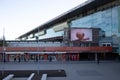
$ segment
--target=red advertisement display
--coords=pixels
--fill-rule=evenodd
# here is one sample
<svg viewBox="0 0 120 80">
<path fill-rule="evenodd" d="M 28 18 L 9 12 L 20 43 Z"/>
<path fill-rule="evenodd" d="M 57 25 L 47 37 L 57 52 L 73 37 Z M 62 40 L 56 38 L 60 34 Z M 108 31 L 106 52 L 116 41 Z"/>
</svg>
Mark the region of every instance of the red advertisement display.
<svg viewBox="0 0 120 80">
<path fill-rule="evenodd" d="M 71 29 L 71 41 L 79 40 L 82 41 L 92 41 L 92 29 Z"/>
</svg>

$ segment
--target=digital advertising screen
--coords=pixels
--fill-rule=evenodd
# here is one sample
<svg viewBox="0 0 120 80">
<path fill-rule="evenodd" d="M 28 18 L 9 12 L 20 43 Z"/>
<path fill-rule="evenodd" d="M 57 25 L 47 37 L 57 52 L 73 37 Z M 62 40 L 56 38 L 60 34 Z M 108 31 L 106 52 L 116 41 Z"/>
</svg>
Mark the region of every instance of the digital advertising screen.
<svg viewBox="0 0 120 80">
<path fill-rule="evenodd" d="M 92 29 L 86 29 L 88 28 L 84 29 L 71 29 L 71 41 L 79 40 L 80 41 L 92 41 Z"/>
</svg>

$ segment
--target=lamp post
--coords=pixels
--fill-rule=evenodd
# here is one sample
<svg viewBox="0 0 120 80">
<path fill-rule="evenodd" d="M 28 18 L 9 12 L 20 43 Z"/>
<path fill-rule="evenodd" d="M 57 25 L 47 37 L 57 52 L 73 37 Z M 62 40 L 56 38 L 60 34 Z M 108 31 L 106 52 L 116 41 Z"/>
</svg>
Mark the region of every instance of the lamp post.
<svg viewBox="0 0 120 80">
<path fill-rule="evenodd" d="M 5 57 L 5 50 L 6 52 L 5 43 L 5 36 L 4 38 L 5 32 L 5 28 L 3 28 L 3 62 L 5 63 L 6 62 Z"/>
<path fill-rule="evenodd" d="M 6 49 L 5 46 L 5 39 L 3 35 L 3 60 L 4 64 L 6 61 L 5 57 L 6 59 L 5 54 Z"/>
<path fill-rule="evenodd" d="M 5 55 L 6 49 L 7 48 L 3 47 L 3 60 L 5 64 L 6 60 L 6 56 Z"/>
<path fill-rule="evenodd" d="M 39 76 L 39 33 L 36 37 L 36 39 L 38 44 L 38 48 L 37 52 L 38 50 L 37 57 L 36 56 L 38 63 L 38 68 L 37 72 Z M 38 34 L 39 32 L 39 27 L 38 29 Z"/>
<path fill-rule="evenodd" d="M 6 59 L 5 54 L 6 49 L 5 46 L 5 38 L 3 33 L 3 64 L 2 71 L 2 75 L 4 75 L 4 64 L 6 61 L 6 60 L 5 57 Z"/>
<path fill-rule="evenodd" d="M 4 46 L 3 48 L 3 64 L 2 71 L 2 75 L 4 75 L 4 63 L 6 62 L 5 55 L 6 48 Z"/>
<path fill-rule="evenodd" d="M 37 53 L 36 60 L 38 66 L 37 67 L 37 72 L 39 75 L 39 46 L 38 41 L 39 43 L 38 36 L 36 36 L 36 40 L 37 44 L 36 43 L 37 48 L 37 52 L 36 55 Z"/>
</svg>

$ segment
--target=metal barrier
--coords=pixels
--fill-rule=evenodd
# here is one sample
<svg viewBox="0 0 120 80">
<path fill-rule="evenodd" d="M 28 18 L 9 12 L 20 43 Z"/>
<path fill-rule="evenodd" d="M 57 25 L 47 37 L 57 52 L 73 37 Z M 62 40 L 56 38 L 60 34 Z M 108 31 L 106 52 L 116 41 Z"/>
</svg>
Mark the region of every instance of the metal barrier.
<svg viewBox="0 0 120 80">
<path fill-rule="evenodd" d="M 14 74 L 10 74 L 3 79 L 1 80 L 11 80 L 14 76 Z"/>
<path fill-rule="evenodd" d="M 27 80 L 32 80 L 32 79 L 35 74 L 36 73 L 32 73 Z"/>
<path fill-rule="evenodd" d="M 41 80 L 47 80 L 47 74 L 42 74 L 42 76 Z"/>
</svg>

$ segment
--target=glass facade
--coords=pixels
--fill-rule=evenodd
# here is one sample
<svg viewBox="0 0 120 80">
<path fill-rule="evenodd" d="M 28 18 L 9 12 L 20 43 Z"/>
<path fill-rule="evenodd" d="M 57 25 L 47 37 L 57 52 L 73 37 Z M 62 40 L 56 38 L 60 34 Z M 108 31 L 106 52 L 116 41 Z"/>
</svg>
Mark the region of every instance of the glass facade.
<svg viewBox="0 0 120 80">
<path fill-rule="evenodd" d="M 107 38 L 111 39 L 113 46 L 113 48 L 115 44 L 115 47 L 119 47 L 120 48 L 120 39 L 119 41 L 120 37 L 120 21 L 119 23 L 120 19 L 120 6 L 115 6 L 117 7 L 110 8 L 103 11 L 100 11 L 84 17 L 80 18 L 78 18 L 70 22 L 70 27 L 73 28 L 99 28 L 106 33 L 105 34 L 106 40 Z M 118 53 L 120 49 L 118 50 L 117 51 Z"/>
<path fill-rule="evenodd" d="M 65 31 L 60 31 L 56 32 L 52 29 L 54 28 L 49 28 L 51 29 L 47 29 L 46 34 L 39 37 L 39 39 L 51 38 L 52 37 L 62 36 L 64 32 Z"/>
<path fill-rule="evenodd" d="M 117 35 L 118 36 L 119 35 L 118 28 L 119 24 L 118 23 L 118 7 L 113 7 L 115 8 L 111 8 L 104 11 L 100 11 L 93 14 L 89 15 L 85 17 L 84 17 L 71 21 L 70 26 L 73 27 L 80 27 L 95 28 L 100 28 L 104 31 L 105 31 L 106 36 Z"/>
<path fill-rule="evenodd" d="M 43 39 L 55 37 L 63 36 L 64 32 L 64 29 L 67 28 L 68 28 L 68 26 L 67 22 L 65 22 L 55 25 L 48 29 L 46 29 L 46 34 L 39 36 L 39 39 Z"/>
<path fill-rule="evenodd" d="M 119 34 L 120 32 L 120 5 L 118 8 L 118 15 L 119 27 Z"/>
</svg>

